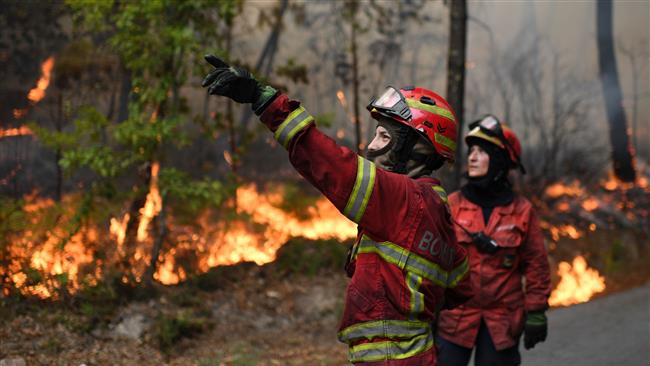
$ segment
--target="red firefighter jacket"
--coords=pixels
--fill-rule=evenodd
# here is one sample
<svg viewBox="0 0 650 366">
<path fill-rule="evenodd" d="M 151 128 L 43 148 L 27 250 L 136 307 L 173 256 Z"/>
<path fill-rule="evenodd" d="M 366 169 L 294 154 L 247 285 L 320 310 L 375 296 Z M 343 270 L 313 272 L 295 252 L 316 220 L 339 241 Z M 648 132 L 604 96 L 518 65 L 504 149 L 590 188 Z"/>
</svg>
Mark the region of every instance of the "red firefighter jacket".
<svg viewBox="0 0 650 366">
<path fill-rule="evenodd" d="M 276 140 L 288 150 L 290 161 L 300 174 L 323 193 L 344 215 L 359 225 L 359 237 L 351 250 L 347 270 L 351 278 L 347 291 L 344 310 L 338 335 L 339 339 L 349 345 L 349 362 L 362 365 L 420 366 L 436 364 L 431 325 L 440 309 L 457 305 L 471 297 L 466 250 L 457 244 L 446 202 L 446 195 L 436 179 L 427 177 L 414 180 L 406 176 L 375 168 L 374 164 L 347 148 L 339 146 L 316 128 L 310 115 L 297 101 L 289 100 L 286 95 L 280 95 L 263 112 L 261 119 L 275 134 Z"/>
<path fill-rule="evenodd" d="M 495 207 L 488 222 L 485 226 L 481 207 L 467 200 L 460 192 L 454 192 L 449 199 L 452 215 L 457 222 L 471 232 L 482 231 L 493 239 L 502 247 L 494 254 L 483 254 L 476 249 L 469 235 L 456 225 L 457 241 L 468 249 L 470 260 L 471 280 L 475 295 L 471 300 L 455 309 L 441 312 L 437 331 L 440 336 L 463 347 L 473 348 L 482 318 L 485 322 L 497 350 L 501 350 L 514 346 L 523 331 L 525 311 L 546 310 L 550 289 L 550 271 L 543 236 L 535 213 L 530 202 L 519 195 L 508 205 Z M 525 279 L 525 289 L 521 282 Z"/>
</svg>

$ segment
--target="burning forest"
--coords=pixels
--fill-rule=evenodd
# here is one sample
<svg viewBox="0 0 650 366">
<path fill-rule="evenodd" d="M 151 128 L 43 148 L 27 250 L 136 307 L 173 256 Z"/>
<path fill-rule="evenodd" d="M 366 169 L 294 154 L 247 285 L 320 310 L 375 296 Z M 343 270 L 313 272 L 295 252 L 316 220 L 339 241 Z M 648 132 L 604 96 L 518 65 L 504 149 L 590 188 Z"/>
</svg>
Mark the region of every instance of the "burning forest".
<svg viewBox="0 0 650 366">
<path fill-rule="evenodd" d="M 369 258 L 399 268 L 404 281 L 378 276 L 385 297 L 410 293 L 408 320 L 441 316 L 441 336 L 450 315 L 428 310 L 437 286 L 461 291 L 469 277 L 451 278 L 464 270 L 474 276 L 507 272 L 518 276 L 527 309 L 501 299 L 492 286 L 501 279 L 476 279 L 489 303 L 484 312 L 499 304 L 515 319 L 503 329 L 524 329 L 515 341 L 529 348 L 531 312 L 553 336 L 522 358 L 550 364 L 582 364 L 574 359 L 549 359 L 563 354 L 581 357 L 587 350 L 547 350 L 569 334 L 569 320 L 647 288 L 650 278 L 650 166 L 648 97 L 648 4 L 601 1 L 596 4 L 492 4 L 453 2 L 399 2 L 399 6 L 361 1 L 299 3 L 278 1 L 96 2 L 65 0 L 27 11 L 26 4 L 11 1 L 0 3 L 0 73 L 3 77 L 0 108 L 0 299 L 0 364 L 339 365 L 346 363 L 347 346 L 335 341 L 336 328 L 349 313 L 348 274 L 380 265 L 359 261 Z M 458 243 L 442 243 L 447 234 L 412 229 L 408 245 L 376 234 L 393 228 L 401 211 L 394 207 L 364 223 L 364 214 L 381 206 L 375 199 L 380 194 L 399 193 L 411 222 L 425 223 L 427 216 L 410 209 L 435 211 L 411 197 L 441 205 L 453 216 Z M 450 269 L 442 253 L 457 253 L 453 244 L 467 248 L 466 263 Z M 525 292 L 548 283 L 548 302 L 532 306 Z M 481 208 L 471 220 L 454 216 L 460 198 Z M 519 195 L 532 204 L 531 215 L 514 208 L 495 214 L 497 207 L 514 207 Z M 498 195 L 505 186 L 512 198 L 485 203 L 472 194 Z M 410 181 L 430 178 L 433 190 L 414 192 Z M 537 243 L 540 262 L 533 266 L 527 250 Z M 484 177 L 494 179 L 476 191 L 467 188 Z M 596 321 L 584 326 L 588 334 L 599 334 Z M 354 351 L 357 340 L 346 340 L 346 330 L 338 334 Z M 525 272 L 523 257 L 539 277 Z M 609 364 L 624 364 L 607 355 Z M 318 146 L 299 145 L 298 138 Z M 470 321 L 467 311 L 457 321 Z M 244 78 L 249 84 L 229 85 Z M 515 14 L 504 22 L 502 13 Z"/>
</svg>

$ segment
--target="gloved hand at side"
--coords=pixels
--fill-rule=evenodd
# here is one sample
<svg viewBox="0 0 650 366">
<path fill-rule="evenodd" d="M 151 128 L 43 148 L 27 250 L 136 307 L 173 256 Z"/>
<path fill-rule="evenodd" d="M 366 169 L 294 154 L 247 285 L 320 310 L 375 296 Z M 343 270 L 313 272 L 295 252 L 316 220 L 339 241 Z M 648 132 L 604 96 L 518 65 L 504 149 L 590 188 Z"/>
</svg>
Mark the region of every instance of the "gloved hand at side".
<svg viewBox="0 0 650 366">
<path fill-rule="evenodd" d="M 215 67 L 204 79 L 201 85 L 208 88 L 209 94 L 225 96 L 239 103 L 251 103 L 252 110 L 259 116 L 263 111 L 273 100 L 277 94 L 277 90 L 272 87 L 267 85 L 263 85 L 255 79 L 251 73 L 244 68 L 231 66 L 221 59 L 213 55 L 206 55 L 205 60 Z"/>
<path fill-rule="evenodd" d="M 529 349 L 533 348 L 537 343 L 545 341 L 547 336 L 547 319 L 544 311 L 535 311 L 527 313 L 524 331 L 524 345 L 525 349 Z"/>
</svg>

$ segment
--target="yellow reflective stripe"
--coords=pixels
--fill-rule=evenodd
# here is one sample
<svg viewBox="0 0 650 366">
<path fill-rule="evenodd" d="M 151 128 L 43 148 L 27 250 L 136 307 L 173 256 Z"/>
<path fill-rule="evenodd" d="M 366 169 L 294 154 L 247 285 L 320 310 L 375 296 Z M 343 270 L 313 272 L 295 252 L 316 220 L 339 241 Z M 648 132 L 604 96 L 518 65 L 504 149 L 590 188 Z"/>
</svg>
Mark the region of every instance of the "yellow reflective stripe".
<svg viewBox="0 0 650 366">
<path fill-rule="evenodd" d="M 433 190 L 438 194 L 442 201 L 446 204 L 448 203 L 448 196 L 446 192 L 443 187 L 439 186 L 432 186 Z"/>
<path fill-rule="evenodd" d="M 429 323 L 420 321 L 394 320 L 379 320 L 373 321 L 358 323 L 344 329 L 338 333 L 338 338 L 341 342 L 348 343 L 364 339 L 369 340 L 376 338 L 407 339 L 411 339 L 414 337 L 425 334 L 431 331 Z"/>
<path fill-rule="evenodd" d="M 452 112 L 444 108 L 437 106 L 426 104 L 414 99 L 407 98 L 406 100 L 409 107 L 427 111 L 434 114 L 444 117 L 451 120 L 455 122 L 455 120 Z"/>
<path fill-rule="evenodd" d="M 447 286 L 448 288 L 452 288 L 456 286 L 464 277 L 468 273 L 469 269 L 469 262 L 467 256 L 462 263 L 457 267 L 450 272 L 449 277 L 449 282 Z"/>
<path fill-rule="evenodd" d="M 423 312 L 424 308 L 424 293 L 419 292 L 419 288 L 422 282 L 422 277 L 410 272 L 407 272 L 407 276 L 406 283 L 409 290 L 411 294 L 410 299 L 410 310 L 409 319 L 416 319 L 419 314 Z"/>
<path fill-rule="evenodd" d="M 480 127 L 476 127 L 468 133 L 467 137 L 474 137 L 482 139 L 490 142 L 500 147 L 505 149 L 505 147 L 503 143 L 499 138 L 492 136 L 489 135 L 482 131 Z"/>
<path fill-rule="evenodd" d="M 434 136 L 436 142 L 439 143 L 453 151 L 455 151 L 457 146 L 455 142 L 452 140 L 443 135 L 436 132 L 435 131 Z"/>
<path fill-rule="evenodd" d="M 403 270 L 404 269 L 427 279 L 442 287 L 447 287 L 448 281 L 448 272 L 439 267 L 436 263 L 432 262 L 393 243 L 389 242 L 384 242 L 378 243 L 364 235 L 362 238 L 357 254 L 370 253 L 374 253 L 378 255 L 385 261 L 394 265 Z"/>
<path fill-rule="evenodd" d="M 296 109 L 297 110 L 292 111 L 282 124 L 278 128 L 275 132 L 274 136 L 278 142 L 287 148 L 292 138 L 300 131 L 314 121 L 313 117 L 301 106 Z"/>
<path fill-rule="evenodd" d="M 433 347 L 434 343 L 432 332 L 421 335 L 407 341 L 388 341 L 365 343 L 350 347 L 349 352 L 349 361 L 353 363 L 358 362 L 372 362 L 390 360 L 400 360 L 415 356 L 419 354 L 427 351 Z"/>
<path fill-rule="evenodd" d="M 375 164 L 366 159 L 365 159 L 358 155 L 358 162 L 357 173 L 353 189 L 348 199 L 348 201 L 343 211 L 344 215 L 354 222 L 359 223 L 364 214 L 374 186 L 376 172 L 376 168 Z"/>
</svg>

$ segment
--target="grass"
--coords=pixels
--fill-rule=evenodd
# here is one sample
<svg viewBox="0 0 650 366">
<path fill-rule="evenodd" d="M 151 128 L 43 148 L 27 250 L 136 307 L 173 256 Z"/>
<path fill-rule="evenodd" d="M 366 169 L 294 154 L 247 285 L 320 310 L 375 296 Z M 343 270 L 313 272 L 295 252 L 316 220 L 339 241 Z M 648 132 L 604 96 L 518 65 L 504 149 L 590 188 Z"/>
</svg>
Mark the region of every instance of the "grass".
<svg viewBox="0 0 650 366">
<path fill-rule="evenodd" d="M 347 246 L 343 245 L 338 241 L 333 239 L 324 241 L 312 241 L 302 238 L 297 238 L 291 240 L 287 243 L 278 251 L 276 261 L 270 265 L 271 268 L 285 275 L 298 274 L 305 274 L 309 276 L 314 276 L 324 270 L 338 270 L 343 268 L 347 254 Z"/>
<path fill-rule="evenodd" d="M 210 323 L 204 318 L 194 316 L 191 312 L 179 312 L 181 313 L 170 315 L 162 314 L 157 318 L 155 326 L 155 337 L 157 340 L 159 349 L 164 352 L 169 352 L 171 349 L 180 339 L 194 336 L 201 333 L 209 327 Z"/>
</svg>

